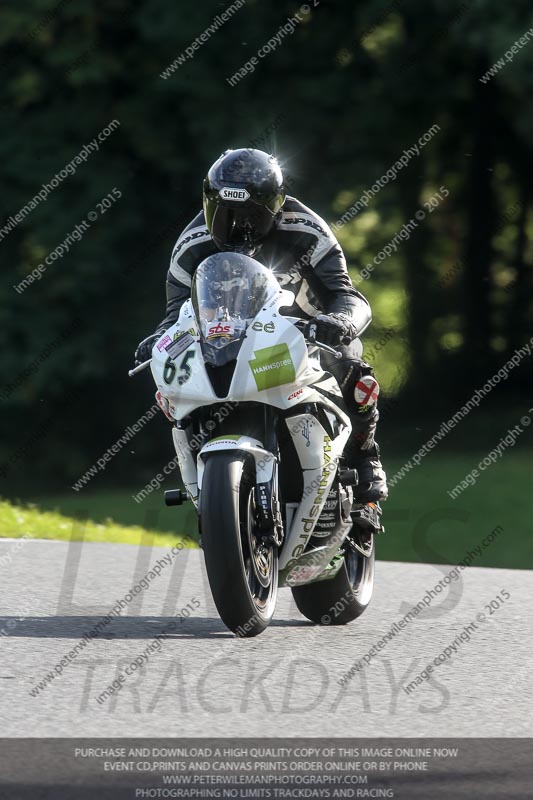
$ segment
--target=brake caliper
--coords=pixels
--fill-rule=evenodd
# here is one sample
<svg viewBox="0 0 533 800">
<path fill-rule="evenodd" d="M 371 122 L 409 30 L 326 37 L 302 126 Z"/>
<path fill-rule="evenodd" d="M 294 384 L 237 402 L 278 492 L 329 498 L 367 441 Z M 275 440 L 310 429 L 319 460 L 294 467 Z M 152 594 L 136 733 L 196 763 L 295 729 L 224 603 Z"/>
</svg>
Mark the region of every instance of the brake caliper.
<svg viewBox="0 0 533 800">
<path fill-rule="evenodd" d="M 273 479 L 269 481 L 256 484 L 256 521 L 266 540 L 280 546 L 283 540 L 283 528 L 279 505 L 272 490 Z"/>
</svg>

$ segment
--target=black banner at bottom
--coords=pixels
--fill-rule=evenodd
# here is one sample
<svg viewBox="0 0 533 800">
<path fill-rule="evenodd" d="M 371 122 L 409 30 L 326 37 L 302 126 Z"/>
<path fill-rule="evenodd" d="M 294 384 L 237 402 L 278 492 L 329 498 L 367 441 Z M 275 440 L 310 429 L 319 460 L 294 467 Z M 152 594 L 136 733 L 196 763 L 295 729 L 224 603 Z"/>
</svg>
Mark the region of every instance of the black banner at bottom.
<svg viewBox="0 0 533 800">
<path fill-rule="evenodd" d="M 479 798 L 486 800 L 524 800 L 533 796 L 533 740 L 529 739 L 315 738 L 222 738 L 145 739 L 141 738 L 49 739 L 0 739 L 0 797 L 12 800 L 119 800 L 192 798 L 373 798 L 471 800 Z"/>
</svg>

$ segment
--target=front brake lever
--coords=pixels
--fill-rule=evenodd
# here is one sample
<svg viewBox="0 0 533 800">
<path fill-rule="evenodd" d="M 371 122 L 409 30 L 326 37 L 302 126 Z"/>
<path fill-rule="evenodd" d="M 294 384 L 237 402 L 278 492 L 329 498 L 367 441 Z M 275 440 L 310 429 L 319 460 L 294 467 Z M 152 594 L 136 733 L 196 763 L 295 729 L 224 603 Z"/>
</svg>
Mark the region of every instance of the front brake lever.
<svg viewBox="0 0 533 800">
<path fill-rule="evenodd" d="M 317 327 L 316 323 L 311 322 L 307 332 L 306 339 L 308 343 L 332 355 L 337 359 L 343 358 L 343 353 L 331 347 L 316 340 Z M 298 320 L 295 327 L 301 328 L 302 333 L 307 323 L 303 320 Z"/>
<path fill-rule="evenodd" d="M 318 348 L 333 355 L 337 359 L 341 359 L 343 356 L 342 352 L 335 349 L 329 346 L 315 340 L 311 343 Z"/>
</svg>

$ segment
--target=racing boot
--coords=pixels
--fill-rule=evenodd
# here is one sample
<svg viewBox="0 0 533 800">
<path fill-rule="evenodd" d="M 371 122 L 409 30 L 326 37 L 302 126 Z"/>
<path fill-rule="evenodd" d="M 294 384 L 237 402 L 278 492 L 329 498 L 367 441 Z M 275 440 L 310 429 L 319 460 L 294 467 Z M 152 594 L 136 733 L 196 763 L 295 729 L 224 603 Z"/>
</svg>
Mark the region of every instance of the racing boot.
<svg viewBox="0 0 533 800">
<path fill-rule="evenodd" d="M 351 515 L 353 527 L 351 537 L 355 547 L 366 555 L 371 548 L 371 541 L 374 535 L 384 531 L 381 521 L 382 512 L 379 501 L 387 499 L 388 491 L 386 480 L 386 475 L 382 467 L 379 455 L 379 448 L 374 439 L 374 432 L 379 414 L 376 408 L 372 414 L 372 418 L 367 421 L 366 431 L 361 430 L 352 433 L 344 452 L 344 460 L 347 467 L 356 470 L 358 474 L 358 484 L 353 487 L 354 493 Z"/>
<path fill-rule="evenodd" d="M 381 464 L 379 447 L 374 437 L 379 414 L 378 410 L 374 406 L 371 411 L 352 420 L 352 433 L 344 451 L 344 461 L 347 468 L 357 470 L 359 481 L 354 493 L 358 503 L 376 502 L 387 499 L 388 491 L 385 472 Z M 361 419 L 363 415 L 367 419 Z"/>
</svg>

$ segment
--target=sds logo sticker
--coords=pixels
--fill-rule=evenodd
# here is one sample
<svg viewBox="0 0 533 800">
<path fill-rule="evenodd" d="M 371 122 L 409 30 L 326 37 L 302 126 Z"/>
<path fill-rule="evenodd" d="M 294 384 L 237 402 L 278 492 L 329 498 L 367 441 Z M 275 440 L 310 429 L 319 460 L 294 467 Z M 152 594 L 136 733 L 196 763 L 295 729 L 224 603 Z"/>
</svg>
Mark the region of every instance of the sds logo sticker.
<svg viewBox="0 0 533 800">
<path fill-rule="evenodd" d="M 234 188 L 224 187 L 219 191 L 219 195 L 222 199 L 227 200 L 231 200 L 235 201 L 242 202 L 246 201 L 250 196 L 249 192 L 245 189 L 238 189 Z"/>
</svg>

